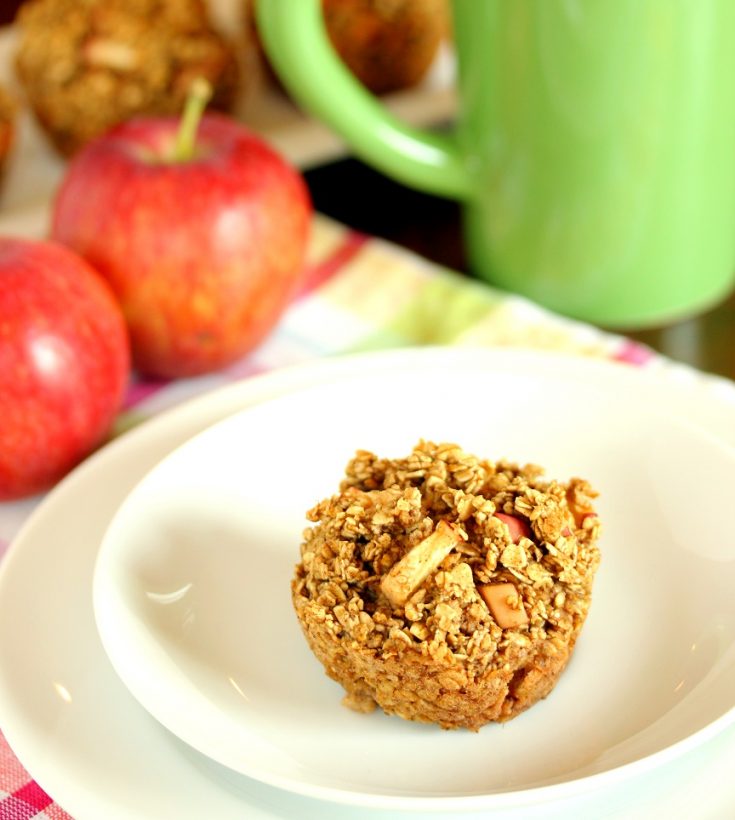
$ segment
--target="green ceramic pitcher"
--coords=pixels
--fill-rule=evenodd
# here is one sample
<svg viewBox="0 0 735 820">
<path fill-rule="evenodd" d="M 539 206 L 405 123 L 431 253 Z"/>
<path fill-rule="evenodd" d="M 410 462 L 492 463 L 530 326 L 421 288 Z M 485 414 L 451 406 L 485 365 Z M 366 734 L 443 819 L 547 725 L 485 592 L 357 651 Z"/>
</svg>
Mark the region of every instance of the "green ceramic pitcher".
<svg viewBox="0 0 735 820">
<path fill-rule="evenodd" d="M 557 311 L 612 327 L 642 327 L 671 321 L 707 308 L 726 296 L 735 280 L 735 0 L 455 0 L 452 4 L 459 104 L 458 118 L 450 134 L 425 133 L 397 120 L 353 79 L 329 45 L 321 16 L 320 0 L 257 0 L 258 25 L 271 61 L 298 103 L 339 132 L 362 159 L 407 185 L 462 201 L 467 255 L 474 272 L 496 286 L 519 293 Z"/>
</svg>

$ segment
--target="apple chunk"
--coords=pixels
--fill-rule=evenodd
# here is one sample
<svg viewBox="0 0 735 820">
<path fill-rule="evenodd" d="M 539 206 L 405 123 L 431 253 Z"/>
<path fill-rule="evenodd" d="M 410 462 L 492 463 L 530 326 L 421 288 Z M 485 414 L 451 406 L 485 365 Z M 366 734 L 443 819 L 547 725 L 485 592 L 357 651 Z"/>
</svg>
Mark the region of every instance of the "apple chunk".
<svg viewBox="0 0 735 820">
<path fill-rule="evenodd" d="M 525 521 L 515 516 L 499 512 L 494 514 L 496 518 L 503 522 L 508 528 L 512 542 L 517 544 L 522 537 L 530 538 L 530 527 Z"/>
<path fill-rule="evenodd" d="M 499 583 L 495 584 L 485 584 L 478 587 L 478 591 L 485 602 L 497 624 L 503 629 L 519 627 L 528 623 L 528 617 L 516 587 L 511 583 Z"/>
<path fill-rule="evenodd" d="M 379 586 L 394 608 L 405 606 L 408 600 L 429 575 L 433 571 L 437 568 L 447 555 L 464 540 L 464 534 L 461 529 L 444 521 L 440 521 L 433 532 L 416 545 L 397 562 L 384 577 Z"/>
</svg>

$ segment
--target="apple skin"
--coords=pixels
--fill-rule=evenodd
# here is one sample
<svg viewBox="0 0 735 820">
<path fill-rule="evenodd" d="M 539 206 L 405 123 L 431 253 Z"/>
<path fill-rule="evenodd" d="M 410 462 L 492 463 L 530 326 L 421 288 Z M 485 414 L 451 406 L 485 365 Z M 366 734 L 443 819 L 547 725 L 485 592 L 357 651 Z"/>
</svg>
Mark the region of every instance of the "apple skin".
<svg viewBox="0 0 735 820">
<path fill-rule="evenodd" d="M 0 500 L 17 499 L 47 489 L 79 462 L 105 437 L 114 421 L 128 381 L 130 362 L 129 344 L 123 316 L 108 285 L 83 260 L 65 248 L 50 242 L 0 237 Z"/>
<path fill-rule="evenodd" d="M 517 544 L 522 537 L 530 538 L 531 532 L 529 525 L 523 520 L 516 516 L 507 514 L 501 512 L 497 512 L 493 515 L 504 523 L 508 528 L 512 542 Z"/>
<path fill-rule="evenodd" d="M 71 162 L 53 204 L 52 237 L 74 249 L 108 280 L 122 306 L 130 332 L 134 364 L 140 372 L 161 377 L 193 376 L 223 367 L 256 347 L 275 325 L 294 293 L 302 274 L 312 212 L 310 196 L 303 178 L 268 145 L 230 117 L 208 113 L 200 121 L 194 158 L 184 162 L 169 159 L 179 123 L 177 118 L 143 118 L 126 122 L 86 146 Z"/>
</svg>

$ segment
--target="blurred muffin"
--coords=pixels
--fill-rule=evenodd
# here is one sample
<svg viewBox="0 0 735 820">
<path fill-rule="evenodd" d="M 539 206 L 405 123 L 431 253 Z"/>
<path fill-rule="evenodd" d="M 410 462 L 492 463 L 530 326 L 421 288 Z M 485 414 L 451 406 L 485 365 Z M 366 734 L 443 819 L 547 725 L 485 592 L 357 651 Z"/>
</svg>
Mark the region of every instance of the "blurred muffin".
<svg viewBox="0 0 735 820">
<path fill-rule="evenodd" d="M 38 121 L 62 155 L 71 155 L 92 138 L 137 114 L 170 114 L 180 112 L 192 79 L 200 75 L 208 80 L 215 90 L 210 106 L 227 112 L 233 107 L 238 89 L 239 73 L 234 48 L 211 27 L 203 0 L 31 0 L 22 7 L 18 16 L 20 42 L 16 58 L 16 71 Z"/>
<path fill-rule="evenodd" d="M 373 93 L 381 94 L 410 87 L 420 82 L 433 62 L 440 44 L 447 33 L 448 19 L 446 0 L 322 0 L 326 27 L 333 45 L 341 58 L 356 77 Z"/>
<path fill-rule="evenodd" d="M 344 63 L 363 85 L 374 94 L 382 94 L 411 87 L 422 80 L 435 58 L 440 45 L 448 34 L 449 22 L 447 0 L 322 0 L 324 19 L 329 38 Z M 258 0 L 245 0 L 245 28 L 251 41 L 260 43 L 254 18 L 254 6 Z M 266 56 L 262 55 L 266 66 L 276 83 L 280 84 Z"/>
</svg>

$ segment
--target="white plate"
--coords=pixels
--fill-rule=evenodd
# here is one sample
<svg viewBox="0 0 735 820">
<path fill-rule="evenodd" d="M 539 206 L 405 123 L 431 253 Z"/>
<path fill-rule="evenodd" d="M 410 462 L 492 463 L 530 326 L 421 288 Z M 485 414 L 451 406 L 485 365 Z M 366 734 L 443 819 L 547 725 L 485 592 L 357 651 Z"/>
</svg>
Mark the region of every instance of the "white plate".
<svg viewBox="0 0 735 820">
<path fill-rule="evenodd" d="M 573 791 L 647 764 L 646 758 L 682 750 L 735 716 L 735 615 L 731 595 L 735 575 L 735 539 L 729 523 L 735 460 L 734 446 L 688 420 L 688 406 L 672 412 L 668 397 L 656 401 L 620 389 L 615 368 L 599 367 L 585 377 L 544 367 L 542 356 L 519 369 L 502 361 L 490 367 L 469 359 L 438 375 L 433 369 L 351 374 L 332 384 L 311 387 L 246 410 L 198 436 L 163 461 L 136 487 L 114 518 L 101 547 L 93 586 L 98 631 L 114 667 L 137 699 L 170 730 L 204 754 L 241 773 L 299 793 L 367 806 L 422 809 L 438 799 L 449 808 L 493 808 Z M 479 733 L 451 732 L 378 715 L 364 716 L 340 707 L 341 688 L 327 680 L 302 638 L 290 602 L 290 583 L 308 507 L 335 491 L 346 461 L 361 447 L 389 456 L 406 455 L 419 438 L 457 442 L 473 453 L 545 465 L 552 477 L 586 476 L 601 492 L 599 507 L 606 534 L 592 612 L 569 669 L 550 698 L 505 727 L 487 727 Z M 553 757 L 538 737 L 555 738 Z"/>
<path fill-rule="evenodd" d="M 178 820 L 295 817 L 325 820 L 374 817 L 375 813 L 293 796 L 217 766 L 177 741 L 139 706 L 113 672 L 95 632 L 91 602 L 92 571 L 100 539 L 122 498 L 163 455 L 209 424 L 265 398 L 305 386 L 332 381 L 356 369 L 369 374 L 391 368 L 408 373 L 418 367 L 440 374 L 470 360 L 486 368 L 553 368 L 559 375 L 585 380 L 608 372 L 623 393 L 686 408 L 691 405 L 691 418 L 732 441 L 735 409 L 726 390 L 720 396 L 694 374 L 640 373 L 591 361 L 506 352 L 435 351 L 419 350 L 328 361 L 232 385 L 150 421 L 105 448 L 59 486 L 38 509 L 14 543 L 0 570 L 0 727 L 33 777 L 78 820 L 119 819 L 154 820 L 175 816 Z M 690 753 L 627 782 L 625 790 L 603 785 L 594 793 L 539 806 L 499 812 L 493 816 L 520 818 L 621 818 L 639 820 L 653 816 L 715 820 L 735 814 L 735 795 L 730 774 L 735 762 L 735 731 L 729 729 Z M 552 756 L 558 738 L 542 738 Z"/>
</svg>

